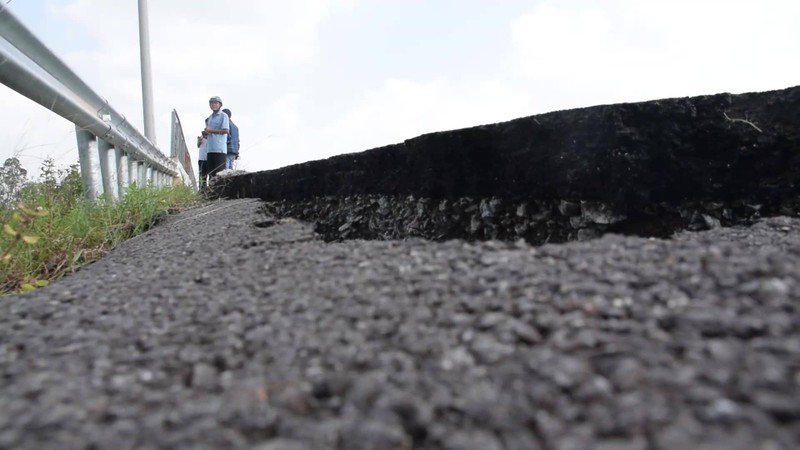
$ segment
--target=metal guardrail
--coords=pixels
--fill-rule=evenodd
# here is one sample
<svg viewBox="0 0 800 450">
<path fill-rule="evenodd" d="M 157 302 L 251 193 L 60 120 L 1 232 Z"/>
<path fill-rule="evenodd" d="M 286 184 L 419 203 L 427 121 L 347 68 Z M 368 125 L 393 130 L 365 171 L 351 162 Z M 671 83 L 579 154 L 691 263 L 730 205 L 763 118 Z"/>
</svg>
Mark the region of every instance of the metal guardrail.
<svg viewBox="0 0 800 450">
<path fill-rule="evenodd" d="M 194 176 L 191 164 L 185 170 L 185 165 L 167 157 L 149 140 L 81 79 L 31 32 L 5 6 L 0 6 L 0 82 L 30 99 L 49 109 L 75 124 L 81 171 L 86 195 L 93 200 L 104 194 L 118 199 L 132 183 L 146 184 L 151 183 L 156 186 L 170 186 L 176 177 L 182 178 L 184 183 L 194 185 Z"/>
<path fill-rule="evenodd" d="M 196 185 L 197 181 L 194 174 L 194 169 L 180 120 L 177 112 L 173 109 L 171 116 L 171 149 L 170 154 L 171 158 L 175 159 L 187 174 L 192 186 Z"/>
</svg>

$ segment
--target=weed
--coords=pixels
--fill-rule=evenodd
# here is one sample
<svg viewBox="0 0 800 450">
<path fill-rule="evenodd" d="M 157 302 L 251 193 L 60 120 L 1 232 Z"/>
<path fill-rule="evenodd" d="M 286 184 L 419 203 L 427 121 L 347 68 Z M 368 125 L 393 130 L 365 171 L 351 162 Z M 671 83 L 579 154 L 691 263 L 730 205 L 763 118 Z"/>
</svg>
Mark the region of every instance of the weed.
<svg viewBox="0 0 800 450">
<path fill-rule="evenodd" d="M 151 228 L 164 215 L 171 211 L 200 201 L 198 196 L 190 187 L 180 186 L 157 189 L 151 186 L 139 187 L 132 185 L 124 198 L 116 202 L 103 199 L 92 202 L 83 199 L 77 165 L 65 170 L 57 170 L 50 159 L 43 164 L 41 180 L 27 185 L 18 193 L 22 202 L 14 209 L 0 209 L 0 220 L 5 232 L 0 235 L 0 253 L 4 262 L 0 266 L 0 295 L 36 289 L 102 257 L 122 242 Z"/>
</svg>

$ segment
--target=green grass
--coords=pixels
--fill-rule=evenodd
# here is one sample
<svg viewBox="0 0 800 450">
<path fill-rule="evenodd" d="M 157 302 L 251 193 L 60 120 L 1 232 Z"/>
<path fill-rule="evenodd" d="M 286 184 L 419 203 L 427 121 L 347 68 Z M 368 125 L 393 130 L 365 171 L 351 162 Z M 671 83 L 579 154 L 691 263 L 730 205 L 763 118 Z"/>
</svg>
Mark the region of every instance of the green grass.
<svg viewBox="0 0 800 450">
<path fill-rule="evenodd" d="M 80 177 L 73 167 L 62 179 L 44 176 L 42 181 L 30 184 L 21 192 L 17 206 L 0 209 L 0 222 L 4 229 L 0 236 L 0 283 L 0 295 L 34 289 L 73 272 L 79 268 L 102 257 L 118 244 L 151 228 L 161 217 L 177 209 L 201 202 L 201 197 L 189 187 L 181 186 L 161 188 L 131 186 L 123 199 L 115 202 L 102 200 L 95 202 L 84 201 L 80 193 Z"/>
</svg>

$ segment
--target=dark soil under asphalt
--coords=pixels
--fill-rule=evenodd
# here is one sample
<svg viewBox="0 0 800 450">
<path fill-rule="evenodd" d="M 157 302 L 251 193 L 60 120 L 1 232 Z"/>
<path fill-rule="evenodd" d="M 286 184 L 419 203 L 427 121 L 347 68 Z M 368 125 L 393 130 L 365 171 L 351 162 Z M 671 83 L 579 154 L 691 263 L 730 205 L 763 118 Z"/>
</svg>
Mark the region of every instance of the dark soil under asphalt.
<svg viewBox="0 0 800 450">
<path fill-rule="evenodd" d="M 154 449 L 159 448 L 293 450 L 343 449 L 576 450 L 794 449 L 800 447 L 800 218 L 764 218 L 752 226 L 679 233 L 669 240 L 608 235 L 592 240 L 534 247 L 524 242 L 399 240 L 324 242 L 308 223 L 266 216 L 258 200 L 225 200 L 184 211 L 75 274 L 35 292 L 0 299 L 0 449 Z"/>
</svg>

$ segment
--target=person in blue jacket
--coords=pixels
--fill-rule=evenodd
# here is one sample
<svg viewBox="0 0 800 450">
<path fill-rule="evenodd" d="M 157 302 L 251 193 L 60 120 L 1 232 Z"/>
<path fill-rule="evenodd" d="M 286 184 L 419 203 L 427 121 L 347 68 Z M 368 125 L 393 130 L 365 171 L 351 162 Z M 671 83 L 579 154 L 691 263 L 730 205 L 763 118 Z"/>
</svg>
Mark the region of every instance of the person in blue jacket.
<svg viewBox="0 0 800 450">
<path fill-rule="evenodd" d="M 226 108 L 222 110 L 228 117 L 230 121 L 230 127 L 227 139 L 227 163 L 226 168 L 230 170 L 234 170 L 234 161 L 239 158 L 239 150 L 240 146 L 239 135 L 239 129 L 230 119 L 232 115 L 231 110 Z"/>
</svg>

